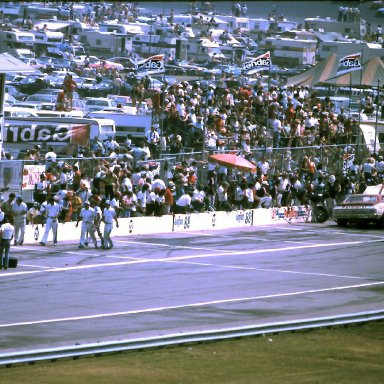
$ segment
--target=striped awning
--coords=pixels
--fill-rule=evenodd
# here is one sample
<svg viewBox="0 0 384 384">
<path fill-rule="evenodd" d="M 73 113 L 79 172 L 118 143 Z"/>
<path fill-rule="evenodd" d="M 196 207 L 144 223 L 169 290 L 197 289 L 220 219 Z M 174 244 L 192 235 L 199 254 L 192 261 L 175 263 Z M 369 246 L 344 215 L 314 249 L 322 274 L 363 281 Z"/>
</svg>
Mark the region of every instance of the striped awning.
<svg viewBox="0 0 384 384">
<path fill-rule="evenodd" d="M 355 88 L 366 87 L 374 87 L 383 86 L 384 78 L 384 64 L 382 60 L 378 57 L 374 57 L 362 64 L 362 70 L 348 73 L 339 76 L 333 77 L 323 82 L 324 85 L 346 87 L 350 86 Z"/>
</svg>

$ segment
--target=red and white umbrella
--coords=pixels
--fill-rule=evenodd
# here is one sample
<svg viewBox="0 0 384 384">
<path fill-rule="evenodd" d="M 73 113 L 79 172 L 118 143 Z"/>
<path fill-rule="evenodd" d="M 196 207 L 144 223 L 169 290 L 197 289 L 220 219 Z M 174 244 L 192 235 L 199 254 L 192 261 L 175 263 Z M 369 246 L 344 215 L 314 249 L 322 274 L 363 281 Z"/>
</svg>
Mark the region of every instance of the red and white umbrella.
<svg viewBox="0 0 384 384">
<path fill-rule="evenodd" d="M 256 165 L 244 158 L 235 154 L 220 154 L 222 153 L 218 154 L 210 155 L 208 159 L 212 162 L 231 168 L 235 168 L 242 171 L 247 171 L 256 172 Z"/>
</svg>

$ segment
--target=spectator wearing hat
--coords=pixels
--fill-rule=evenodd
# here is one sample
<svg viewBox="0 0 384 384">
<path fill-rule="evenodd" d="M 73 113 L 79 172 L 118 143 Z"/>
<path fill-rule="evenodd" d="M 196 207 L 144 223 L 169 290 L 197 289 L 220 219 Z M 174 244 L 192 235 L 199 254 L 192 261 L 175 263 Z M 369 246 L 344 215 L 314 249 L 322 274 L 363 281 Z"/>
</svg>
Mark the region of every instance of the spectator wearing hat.
<svg viewBox="0 0 384 384">
<path fill-rule="evenodd" d="M 57 240 L 58 218 L 61 211 L 61 207 L 55 200 L 53 196 L 50 196 L 47 201 L 47 203 L 43 209 L 43 204 L 40 209 L 40 212 L 44 214 L 46 221 L 45 230 L 42 238 L 39 244 L 45 246 L 47 242 L 50 230 L 53 234 L 53 241 L 55 246 L 57 244 Z"/>
<path fill-rule="evenodd" d="M 103 242 L 103 248 L 106 249 L 110 249 L 113 247 L 113 243 L 110 236 L 113 228 L 113 221 L 115 221 L 117 229 L 119 227 L 119 223 L 117 217 L 116 211 L 110 205 L 110 201 L 106 200 L 104 204 L 105 204 L 105 208 L 103 209 L 102 216 L 102 221 L 106 224 L 104 225 Z"/>
<path fill-rule="evenodd" d="M 84 206 L 81 210 L 75 226 L 77 228 L 80 220 L 82 220 L 80 241 L 79 248 L 82 249 L 85 247 L 86 239 L 86 234 L 88 233 L 95 246 L 96 250 L 98 248 L 97 241 L 95 235 L 95 229 L 96 231 L 95 222 L 96 217 L 95 210 L 90 206 L 90 202 L 88 200 L 84 202 Z"/>
<path fill-rule="evenodd" d="M 3 268 L 6 270 L 8 269 L 9 259 L 9 253 L 11 242 L 14 236 L 14 228 L 10 221 L 10 217 L 6 217 L 5 216 L 4 221 L 0 227 L 0 269 Z"/>
<path fill-rule="evenodd" d="M 165 190 L 164 195 L 163 214 L 167 215 L 173 213 L 174 207 L 174 197 L 176 194 L 176 187 L 174 182 L 173 181 L 169 181 L 167 188 Z"/>
<path fill-rule="evenodd" d="M 12 212 L 14 229 L 15 229 L 14 245 L 23 245 L 24 238 L 25 232 L 26 220 L 26 216 L 28 209 L 26 203 L 24 203 L 22 197 L 18 195 L 15 202 L 12 205 Z"/>
</svg>

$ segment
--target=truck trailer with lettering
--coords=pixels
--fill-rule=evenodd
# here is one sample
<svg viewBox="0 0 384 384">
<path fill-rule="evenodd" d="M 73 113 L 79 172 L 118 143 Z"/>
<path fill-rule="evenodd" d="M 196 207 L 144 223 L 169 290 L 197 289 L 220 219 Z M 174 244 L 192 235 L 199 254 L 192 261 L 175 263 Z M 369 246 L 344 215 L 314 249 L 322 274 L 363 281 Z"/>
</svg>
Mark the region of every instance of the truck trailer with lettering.
<svg viewBox="0 0 384 384">
<path fill-rule="evenodd" d="M 15 117 L 6 119 L 5 117 L 2 129 L 3 146 L 5 151 L 10 152 L 14 158 L 19 157 L 19 153 L 32 148 L 36 144 L 40 144 L 43 148 L 52 146 L 58 154 L 67 155 L 72 155 L 77 146 L 86 146 L 91 139 L 98 137 L 102 140 L 106 139 L 110 136 L 114 137 L 116 132 L 114 120 L 108 119 L 84 118 L 69 117 Z"/>
</svg>

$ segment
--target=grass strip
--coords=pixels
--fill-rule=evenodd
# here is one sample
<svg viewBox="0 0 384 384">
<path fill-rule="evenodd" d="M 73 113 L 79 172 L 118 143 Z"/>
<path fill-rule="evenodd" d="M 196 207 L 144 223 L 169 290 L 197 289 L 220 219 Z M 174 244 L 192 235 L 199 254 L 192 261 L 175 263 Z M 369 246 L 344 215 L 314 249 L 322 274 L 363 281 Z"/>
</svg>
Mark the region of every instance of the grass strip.
<svg viewBox="0 0 384 384">
<path fill-rule="evenodd" d="M 242 383 L 246 384 L 259 383 L 282 383 L 286 384 L 311 383 L 334 383 L 338 384 L 351 383 L 382 384 L 384 380 L 384 322 L 369 322 L 361 325 L 276 334 L 215 342 L 188 345 L 158 349 L 119 353 L 73 360 L 60 360 L 56 362 L 43 362 L 30 365 L 23 365 L 0 368 L 0 384 L 50 384 L 73 383 L 77 384 L 162 383 L 171 384 L 175 383 L 205 384 Z"/>
</svg>

